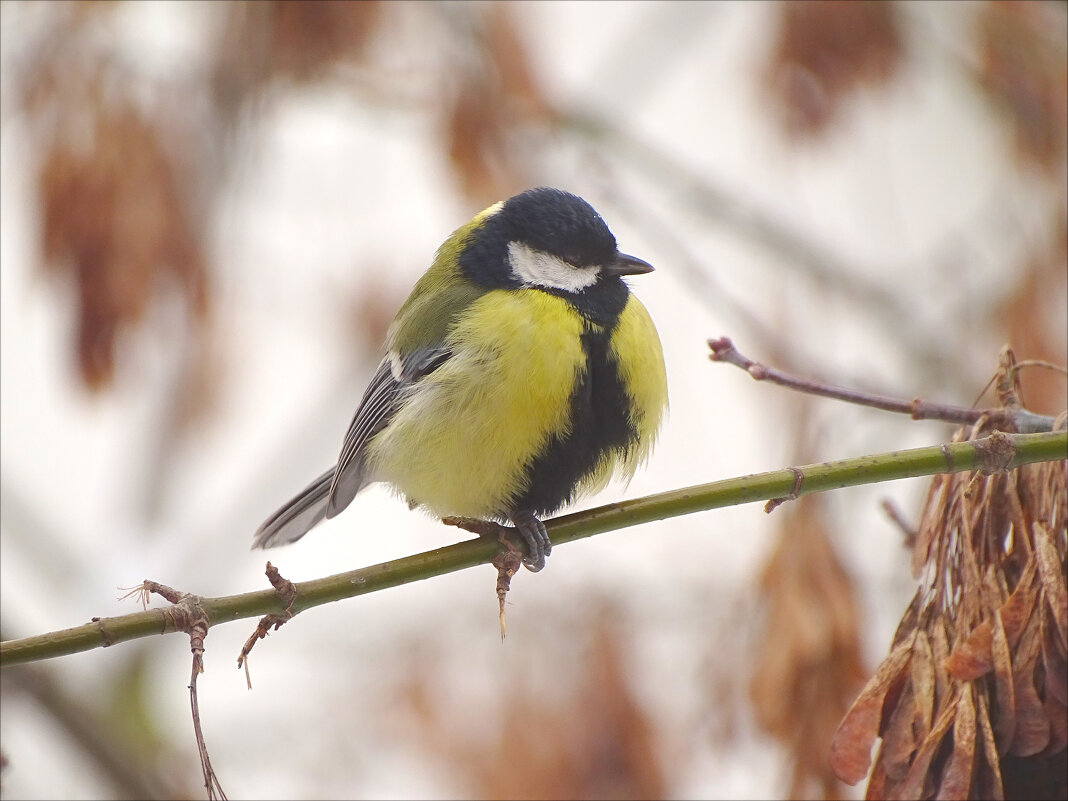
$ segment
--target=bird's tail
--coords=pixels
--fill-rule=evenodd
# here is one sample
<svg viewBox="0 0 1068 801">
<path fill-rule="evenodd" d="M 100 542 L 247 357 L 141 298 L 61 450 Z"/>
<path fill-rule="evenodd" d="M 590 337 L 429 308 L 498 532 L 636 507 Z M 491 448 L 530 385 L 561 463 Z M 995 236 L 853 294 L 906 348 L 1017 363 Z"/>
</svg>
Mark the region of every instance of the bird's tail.
<svg viewBox="0 0 1068 801">
<path fill-rule="evenodd" d="M 306 534 L 310 529 L 324 518 L 326 514 L 329 493 L 334 477 L 336 467 L 331 467 L 265 521 L 254 534 L 253 548 L 268 548 L 296 541 Z"/>
</svg>

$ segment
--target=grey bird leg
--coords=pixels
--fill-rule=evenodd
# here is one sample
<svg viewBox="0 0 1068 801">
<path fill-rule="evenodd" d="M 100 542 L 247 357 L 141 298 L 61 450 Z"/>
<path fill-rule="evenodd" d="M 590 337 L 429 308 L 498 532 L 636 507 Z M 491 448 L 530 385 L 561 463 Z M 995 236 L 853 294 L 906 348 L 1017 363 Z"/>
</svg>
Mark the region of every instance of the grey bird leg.
<svg viewBox="0 0 1068 801">
<path fill-rule="evenodd" d="M 523 565 L 532 572 L 538 572 L 544 568 L 546 558 L 551 554 L 552 546 L 545 525 L 533 513 L 524 511 L 511 515 L 511 520 L 516 530 L 527 545 L 528 555 L 523 558 Z"/>
</svg>

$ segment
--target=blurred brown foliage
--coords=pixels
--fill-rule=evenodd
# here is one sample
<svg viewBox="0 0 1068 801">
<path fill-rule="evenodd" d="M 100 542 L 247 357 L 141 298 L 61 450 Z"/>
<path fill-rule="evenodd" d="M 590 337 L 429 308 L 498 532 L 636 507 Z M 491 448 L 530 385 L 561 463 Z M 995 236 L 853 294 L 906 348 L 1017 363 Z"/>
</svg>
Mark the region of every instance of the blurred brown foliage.
<svg viewBox="0 0 1068 801">
<path fill-rule="evenodd" d="M 175 110 L 197 103 L 192 93 L 209 90 L 211 114 L 201 120 L 205 130 L 233 136 L 240 110 L 252 108 L 274 82 L 346 84 L 345 65 L 368 65 L 368 46 L 403 9 L 376 2 L 339 3 L 316 0 L 287 0 L 271 3 L 233 2 L 225 5 L 223 27 L 207 86 L 181 85 L 166 88 L 166 102 L 144 101 L 146 94 L 110 50 L 99 46 L 98 32 L 122 3 L 69 4 L 52 10 L 50 34 L 18 72 L 24 111 L 47 145 L 37 178 L 43 220 L 42 249 L 50 269 L 70 275 L 79 290 L 76 354 L 84 384 L 93 389 L 105 388 L 113 378 L 119 336 L 145 323 L 152 299 L 175 288 L 201 325 L 211 304 L 211 283 L 203 232 L 191 203 L 222 184 L 216 166 L 228 160 L 195 152 Z M 437 89 L 429 95 L 416 92 L 427 113 L 443 120 L 442 151 L 464 193 L 478 204 L 489 204 L 535 182 L 525 132 L 554 119 L 526 51 L 513 6 L 491 3 L 413 7 L 423 21 L 462 35 L 439 50 L 445 65 L 430 79 Z M 373 64 L 360 75 L 382 98 L 405 96 L 404 80 L 427 78 L 376 70 Z M 401 36 L 395 46 L 416 46 Z"/>
<path fill-rule="evenodd" d="M 71 141 L 69 136 L 56 135 L 46 153 L 37 179 L 43 212 L 42 249 L 49 269 L 68 273 L 78 288 L 78 361 L 84 383 L 94 391 L 110 383 L 113 375 L 119 334 L 140 324 L 157 291 L 172 288 L 165 279 L 171 276 L 190 309 L 201 319 L 208 308 L 207 278 L 199 240 L 189 222 L 175 164 L 160 139 L 156 125 L 131 104 L 109 104 L 96 93 L 99 102 L 86 105 L 90 123 L 82 141 Z"/>
<path fill-rule="evenodd" d="M 749 688 L 754 713 L 761 728 L 783 743 L 792 757 L 793 767 L 788 794 L 789 798 L 841 798 L 844 790 L 828 765 L 827 754 L 833 733 L 867 674 L 860 652 L 859 617 L 853 583 L 833 549 L 820 497 L 807 496 L 780 510 L 779 543 L 764 569 L 760 584 L 760 597 L 765 610 L 763 627 L 757 636 L 754 671 Z"/>
<path fill-rule="evenodd" d="M 900 625 L 892 650 L 844 719 L 833 746 L 836 774 L 853 783 L 868 773 L 871 743 L 882 737 L 868 796 L 1026 797 L 1052 788 L 1062 799 L 1065 750 L 1065 466 L 1061 463 L 987 477 L 940 477 L 933 481 L 914 554 L 930 575 Z M 213 286 L 198 203 L 221 189 L 211 161 L 192 151 L 175 108 L 198 108 L 195 97 L 180 94 L 173 105 L 151 103 L 90 27 L 122 3 L 49 4 L 55 20 L 51 37 L 18 76 L 25 109 L 44 147 L 37 179 L 42 218 L 42 248 L 49 270 L 68 277 L 78 292 L 75 351 L 83 383 L 96 390 L 110 384 L 122 335 L 148 323 L 154 299 L 171 292 L 189 311 L 193 329 L 207 321 Z M 439 153 L 466 199 L 483 206 L 539 181 L 537 135 L 560 121 L 528 50 L 519 6 L 503 3 L 400 5 L 289 0 L 275 3 L 225 3 L 223 32 L 204 86 L 180 86 L 213 98 L 206 130 L 233 134 L 238 113 L 254 112 L 275 84 L 347 83 L 353 66 L 365 67 L 359 88 L 386 102 L 410 103 L 440 128 Z M 658 798 L 672 792 L 657 750 L 662 740 L 629 684 L 625 640 L 609 611 L 591 620 L 591 656 L 557 703 L 519 693 L 510 698 L 503 729 L 474 743 L 456 735 L 428 667 L 405 688 L 419 743 L 459 765 L 482 797 Z M 816 499 L 805 499 L 781 511 L 782 537 L 761 578 L 766 605 L 749 691 L 758 724 L 787 746 L 793 759 L 791 796 L 840 794 L 826 764 L 827 744 L 862 670 L 853 586 L 835 555 Z M 777 37 L 765 77 L 784 125 L 792 136 L 815 136 L 830 130 L 853 92 L 891 81 L 905 53 L 898 3 L 814 0 L 779 4 Z M 1049 8 L 1037 3 L 983 3 L 975 38 L 980 84 L 1008 115 L 1020 160 L 1062 182 L 1068 94 L 1063 42 L 1049 35 Z M 1051 296 L 1062 298 L 1068 249 L 1068 209 L 1055 207 L 1055 234 L 1048 249 L 1039 248 L 995 318 L 1022 354 L 1064 363 L 1064 333 L 1036 325 L 1035 308 Z M 438 73 L 430 76 L 377 70 L 372 46 L 440 49 Z M 379 339 L 396 299 L 370 291 L 352 302 L 360 338 Z M 406 40 L 388 25 L 402 12 L 418 16 L 443 35 Z M 1063 403 L 1064 383 L 1058 376 L 1041 376 L 1027 401 Z"/>
<path fill-rule="evenodd" d="M 341 65 L 360 61 L 369 42 L 373 40 L 382 19 L 382 4 L 373 0 L 357 2 L 332 2 L 328 0 L 281 0 L 274 2 L 251 2 L 241 0 L 227 3 L 225 28 L 212 77 L 212 88 L 221 113 L 225 115 L 236 111 L 266 88 L 274 80 L 289 80 L 300 83 L 310 83 L 329 79 Z"/>
<path fill-rule="evenodd" d="M 1017 155 L 1025 162 L 1037 166 L 1053 180 L 1064 182 L 1065 155 L 1068 150 L 1068 63 L 1065 56 L 1065 16 L 1058 4 L 997 1 L 984 4 L 979 26 L 980 84 L 1006 114 L 1013 129 Z"/>
<path fill-rule="evenodd" d="M 1059 365 L 1068 364 L 1068 341 L 1061 326 L 1056 323 L 1056 315 L 1044 311 L 1064 302 L 1068 291 L 1068 194 L 1051 209 L 1050 234 L 1047 241 L 1035 243 L 1031 251 L 1024 254 L 1024 263 L 1019 271 L 1019 278 L 1010 288 L 991 315 L 1015 350 L 1031 358 Z M 1022 403 L 1027 408 L 1052 410 L 1065 408 L 1068 403 L 1068 386 L 1062 373 L 1051 369 L 1029 368 L 1021 380 Z"/>
<path fill-rule="evenodd" d="M 571 664 L 562 662 L 552 678 L 557 686 L 549 697 L 528 691 L 522 675 L 514 677 L 516 691 L 506 693 L 500 704 L 502 726 L 473 733 L 466 717 L 451 706 L 457 699 L 438 684 L 433 672 L 434 659 L 410 663 L 414 671 L 396 685 L 400 705 L 408 714 L 407 728 L 429 755 L 444 760 L 462 781 L 471 786 L 475 797 L 489 799 L 656 799 L 670 796 L 658 748 L 660 737 L 631 687 L 626 631 L 618 623 L 626 618 L 611 602 L 586 599 L 596 610 L 582 617 L 588 620 L 586 658 Z M 510 679 L 502 680 L 507 689 Z"/>
<path fill-rule="evenodd" d="M 849 94 L 866 85 L 876 86 L 889 81 L 901 61 L 903 44 L 895 3 L 864 0 L 810 0 L 801 3 L 789 2 L 778 4 L 779 26 L 776 46 L 767 73 L 768 87 L 779 108 L 781 118 L 788 133 L 795 135 L 815 135 L 824 132 L 836 117 Z"/>
<path fill-rule="evenodd" d="M 831 763 L 840 778 L 853 784 L 868 774 L 871 747 L 877 737 L 882 738 L 868 786 L 867 798 L 1064 798 L 1068 788 L 1068 636 L 1068 463 L 1061 461 L 1024 467 L 1008 473 L 939 475 L 933 478 L 913 548 L 913 569 L 922 582 L 898 628 L 890 652 L 844 718 L 832 745 Z M 1005 359 L 1000 384 L 1016 391 L 1014 363 Z M 968 432 L 958 431 L 955 441 L 989 434 L 981 423 Z"/>
<path fill-rule="evenodd" d="M 537 182 L 522 144 L 524 131 L 532 125 L 551 122 L 554 116 L 552 105 L 541 89 L 518 29 L 513 8 L 503 3 L 492 3 L 485 6 L 474 30 L 473 38 L 482 57 L 475 67 L 464 64 L 455 64 L 459 80 L 444 109 L 445 134 L 450 162 L 466 196 L 485 204 L 507 197 Z"/>
</svg>

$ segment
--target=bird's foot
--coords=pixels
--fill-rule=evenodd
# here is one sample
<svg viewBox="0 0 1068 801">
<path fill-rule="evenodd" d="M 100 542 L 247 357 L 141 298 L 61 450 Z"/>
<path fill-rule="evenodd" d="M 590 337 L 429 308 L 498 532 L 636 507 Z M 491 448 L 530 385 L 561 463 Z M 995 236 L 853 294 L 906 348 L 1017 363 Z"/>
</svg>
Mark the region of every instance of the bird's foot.
<svg viewBox="0 0 1068 801">
<path fill-rule="evenodd" d="M 532 572 L 538 572 L 544 568 L 546 558 L 551 554 L 552 546 L 544 523 L 533 514 L 529 512 L 520 512 L 513 515 L 511 519 L 514 526 L 513 530 L 519 534 L 526 546 L 527 555 L 522 560 L 525 567 Z"/>
<path fill-rule="evenodd" d="M 546 558 L 551 553 L 552 547 L 544 524 L 534 514 L 527 512 L 519 512 L 510 517 L 514 527 L 505 526 L 495 522 L 471 518 L 449 517 L 443 518 L 443 523 L 461 528 L 486 538 L 495 538 L 510 552 L 521 554 L 523 565 L 532 572 L 538 572 L 544 568 Z"/>
</svg>

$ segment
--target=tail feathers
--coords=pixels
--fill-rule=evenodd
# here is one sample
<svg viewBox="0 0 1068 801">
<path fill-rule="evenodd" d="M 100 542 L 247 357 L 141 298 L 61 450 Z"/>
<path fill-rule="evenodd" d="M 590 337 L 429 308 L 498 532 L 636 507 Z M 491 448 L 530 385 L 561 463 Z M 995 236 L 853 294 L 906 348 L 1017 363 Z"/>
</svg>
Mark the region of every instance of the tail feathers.
<svg viewBox="0 0 1068 801">
<path fill-rule="evenodd" d="M 331 467 L 263 523 L 254 535 L 253 548 L 269 548 L 293 542 L 299 539 L 326 516 L 329 494 L 335 473 L 335 467 Z"/>
<path fill-rule="evenodd" d="M 365 486 L 359 462 L 347 464 L 340 474 L 331 470 L 332 483 L 328 490 L 328 499 L 324 517 L 331 519 L 348 507 L 357 494 Z"/>
</svg>

